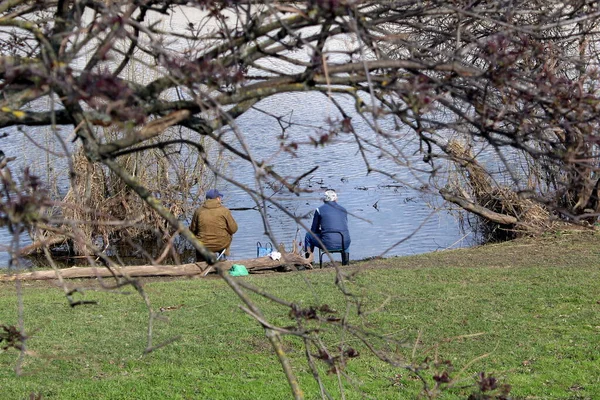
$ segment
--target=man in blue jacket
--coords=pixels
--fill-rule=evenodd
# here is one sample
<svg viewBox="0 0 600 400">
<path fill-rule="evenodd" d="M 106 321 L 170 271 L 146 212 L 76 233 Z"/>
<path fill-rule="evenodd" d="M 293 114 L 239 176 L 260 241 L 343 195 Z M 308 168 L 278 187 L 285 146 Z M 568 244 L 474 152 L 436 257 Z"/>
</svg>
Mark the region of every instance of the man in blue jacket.
<svg viewBox="0 0 600 400">
<path fill-rule="evenodd" d="M 351 241 L 348 225 L 347 210 L 337 202 L 338 196 L 334 190 L 325 191 L 324 204 L 316 209 L 312 222 L 311 231 L 306 234 L 305 239 L 305 247 L 306 251 L 314 252 L 315 247 L 332 250 L 338 250 L 342 249 L 342 237 L 338 232 L 343 235 L 344 251 L 348 251 Z"/>
</svg>

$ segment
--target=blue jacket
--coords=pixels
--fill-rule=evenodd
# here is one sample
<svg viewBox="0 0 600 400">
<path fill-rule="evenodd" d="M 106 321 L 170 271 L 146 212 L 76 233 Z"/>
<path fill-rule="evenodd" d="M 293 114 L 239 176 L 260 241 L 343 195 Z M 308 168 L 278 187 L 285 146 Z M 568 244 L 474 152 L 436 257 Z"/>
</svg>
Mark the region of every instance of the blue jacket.
<svg viewBox="0 0 600 400">
<path fill-rule="evenodd" d="M 340 231 L 344 238 L 344 245 L 347 250 L 350 246 L 351 240 L 348 225 L 347 210 L 336 202 L 325 202 L 323 205 L 316 209 L 311 227 L 311 231 L 320 237 L 327 249 L 334 250 L 341 249 L 342 245 L 342 241 L 340 235 L 336 233 L 326 233 L 329 231 Z"/>
</svg>

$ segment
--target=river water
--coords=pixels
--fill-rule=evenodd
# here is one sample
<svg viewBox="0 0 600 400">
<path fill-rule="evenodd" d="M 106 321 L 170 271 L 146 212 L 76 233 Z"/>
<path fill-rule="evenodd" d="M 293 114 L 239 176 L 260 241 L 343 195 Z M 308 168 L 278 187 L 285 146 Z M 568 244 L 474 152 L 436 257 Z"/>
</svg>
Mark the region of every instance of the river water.
<svg viewBox="0 0 600 400">
<path fill-rule="evenodd" d="M 352 238 L 350 258 L 354 260 L 383 255 L 388 256 L 415 254 L 471 245 L 472 238 L 461 233 L 456 218 L 445 211 L 435 211 L 431 205 L 433 196 L 423 196 L 423 189 L 427 184 L 426 175 L 419 176 L 410 170 L 392 165 L 389 160 L 378 159 L 377 154 L 372 154 L 373 166 L 395 173 L 394 179 L 377 173 L 368 174 L 352 136 L 342 134 L 332 144 L 325 147 L 302 146 L 295 157 L 283 152 L 278 152 L 281 130 L 277 121 L 267 114 L 256 110 L 251 110 L 237 121 L 237 127 L 244 135 L 244 139 L 256 160 L 270 160 L 281 176 L 298 176 L 316 166 L 317 170 L 303 179 L 299 184 L 312 192 L 297 196 L 269 185 L 261 187 L 265 194 L 280 202 L 291 215 L 304 217 L 300 222 L 310 226 L 313 210 L 323 203 L 320 199 L 325 189 L 332 188 L 338 192 L 339 201 L 349 212 L 349 226 Z M 234 236 L 231 259 L 250 258 L 256 256 L 256 243 L 282 243 L 289 247 L 294 239 L 303 239 L 306 230 L 281 210 L 273 206 L 266 207 L 272 236 L 265 235 L 265 227 L 256 203 L 241 187 L 231 184 L 222 178 L 217 180 L 217 189 L 225 193 L 224 204 L 230 208 L 239 225 L 239 231 Z M 292 127 L 285 134 L 300 142 L 316 132 L 309 126 L 322 124 L 331 109 L 322 95 L 282 94 L 257 104 L 259 110 L 277 112 L 305 125 Z M 21 136 L 12 135 L 0 140 L 0 148 L 8 156 L 17 156 L 22 165 L 38 165 L 38 170 L 43 168 L 44 152 L 28 143 L 21 143 Z M 253 170 L 247 163 L 231 159 L 226 168 L 225 175 L 254 190 L 259 190 Z M 354 126 L 360 134 L 370 135 L 368 127 L 357 120 Z M 6 230 L 0 230 L 0 243 L 7 245 L 12 238 Z M 4 251 L 0 256 L 0 263 L 5 266 L 9 255 Z M 22 244 L 27 244 L 27 238 L 22 237 Z"/>
<path fill-rule="evenodd" d="M 428 176 L 384 157 L 372 147 L 367 155 L 373 169 L 381 169 L 392 174 L 393 178 L 382 174 L 368 173 L 357 146 L 355 137 L 376 143 L 378 139 L 366 122 L 357 115 L 352 116 L 356 136 L 341 133 L 331 144 L 324 147 L 307 144 L 299 148 L 296 157 L 280 151 L 281 123 L 294 122 L 285 132 L 285 141 L 307 142 L 328 127 L 326 121 L 340 117 L 332 103 L 323 94 L 307 93 L 286 93 L 263 100 L 236 121 L 237 131 L 243 133 L 243 141 L 256 160 L 266 160 L 282 176 L 299 176 L 317 166 L 317 170 L 305 177 L 299 184 L 312 192 L 299 196 L 292 195 L 255 179 L 255 171 L 246 163 L 233 159 L 227 161 L 226 175 L 240 184 L 235 185 L 222 178 L 217 180 L 217 188 L 225 194 L 224 204 L 230 208 L 240 227 L 233 240 L 231 259 L 242 259 L 256 256 L 256 242 L 291 245 L 293 239 L 303 239 L 305 232 L 303 224 L 310 226 L 313 210 L 322 203 L 320 199 L 325 189 L 330 188 L 337 190 L 340 202 L 349 212 L 349 226 L 352 238 L 350 258 L 354 260 L 384 255 L 391 256 L 415 254 L 472 245 L 473 241 L 470 235 L 461 233 L 456 218 L 444 211 L 435 211 L 430 203 L 435 203 L 435 195 L 427 196 Z M 52 135 L 38 136 L 36 146 L 15 129 L 9 129 L 10 136 L 0 139 L 0 149 L 8 156 L 17 157 L 15 166 L 31 165 L 44 178 L 64 192 L 66 188 L 56 174 L 45 172 L 44 164 L 52 165 L 42 147 L 49 147 L 54 151 L 61 151 Z M 266 207 L 272 236 L 265 235 L 265 226 L 253 200 L 240 186 L 262 191 L 285 206 L 285 212 L 273 206 Z M 407 137 L 398 136 L 396 145 L 402 148 L 403 154 L 409 154 L 403 162 L 420 166 L 418 155 L 411 156 L 419 146 Z M 7 264 L 9 259 L 6 248 L 12 239 L 7 230 L 0 230 L 0 266 Z M 224 132 L 226 140 L 235 147 L 242 148 L 242 142 L 231 132 Z M 169 23 L 172 30 L 187 23 L 189 16 L 179 19 L 176 14 Z M 397 133 L 391 121 L 379 120 L 381 127 Z M 339 97 L 340 102 L 352 111 L 354 105 Z M 285 213 L 302 217 L 300 225 Z M 28 238 L 21 237 L 21 245 L 28 244 Z M 68 138 L 70 131 L 64 130 L 61 134 Z M 283 117 L 278 121 L 271 115 Z M 347 45 L 339 41 L 338 46 Z"/>
<path fill-rule="evenodd" d="M 334 144 L 325 147 L 303 146 L 296 158 L 284 153 L 276 153 L 271 159 L 277 163 L 279 173 L 284 176 L 298 176 L 316 166 L 317 170 L 301 181 L 301 186 L 314 191 L 298 197 L 281 192 L 273 194 L 284 203 L 288 212 L 296 216 L 305 216 L 304 223 L 310 226 L 314 209 L 323 203 L 320 199 L 325 189 L 332 188 L 338 193 L 339 201 L 349 212 L 349 226 L 352 238 L 350 253 L 351 259 L 360 259 L 382 255 L 406 255 L 428 252 L 473 244 L 471 238 L 461 233 L 456 218 L 444 211 L 435 211 L 431 205 L 433 196 L 423 196 L 427 191 L 427 176 L 416 174 L 411 169 L 398 167 L 386 159 L 379 159 L 376 153 L 370 155 L 371 166 L 395 173 L 394 178 L 375 173 L 367 174 L 367 170 L 358 152 L 358 147 L 352 135 L 341 134 Z M 235 211 L 235 209 L 255 206 L 251 198 L 241 189 L 231 185 L 220 187 L 226 193 L 225 204 L 234 209 L 233 214 L 241 227 L 232 244 L 232 257 L 237 258 L 252 257 L 256 252 L 256 241 L 270 241 L 263 233 L 264 227 L 258 211 Z M 256 107 L 263 110 L 277 111 L 279 115 L 290 115 L 292 119 L 305 125 L 320 124 L 333 109 L 323 95 L 283 94 L 259 103 Z M 254 150 L 257 159 L 266 159 L 278 149 L 281 130 L 277 122 L 265 113 L 251 111 L 237 121 L 240 130 L 245 133 L 248 146 Z M 295 239 L 303 239 L 306 230 L 277 208 L 269 208 L 269 221 L 277 241 L 288 245 Z M 235 178 L 253 188 L 253 171 L 240 165 L 235 164 L 230 167 L 236 170 Z M 308 136 L 314 135 L 314 130 L 303 126 L 291 128 L 286 135 L 300 142 Z M 353 123 L 359 133 L 369 137 L 370 129 L 357 118 Z M 407 149 L 414 148 L 417 144 L 408 144 Z M 267 194 L 273 192 L 266 188 Z"/>
</svg>

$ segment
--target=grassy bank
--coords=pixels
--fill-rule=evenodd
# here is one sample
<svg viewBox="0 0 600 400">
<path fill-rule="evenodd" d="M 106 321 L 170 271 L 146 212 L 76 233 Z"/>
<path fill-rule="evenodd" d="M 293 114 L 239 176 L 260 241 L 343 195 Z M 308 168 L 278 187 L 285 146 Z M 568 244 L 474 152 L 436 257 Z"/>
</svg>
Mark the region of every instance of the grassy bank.
<svg viewBox="0 0 600 400">
<path fill-rule="evenodd" d="M 478 373 L 483 371 L 512 386 L 511 396 L 517 399 L 600 399 L 600 235 L 572 233 L 544 238 L 422 255 L 352 263 L 348 270 L 363 270 L 346 287 L 359 298 L 362 316 L 349 318 L 356 325 L 402 343 L 390 349 L 383 340 L 375 341 L 376 348 L 391 352 L 395 358 L 407 364 L 436 358 L 449 361 L 454 368 L 445 367 L 458 382 L 441 399 L 467 398 Z M 291 398 L 282 370 L 259 325 L 239 309 L 240 301 L 220 279 L 195 279 L 147 282 L 145 289 L 160 318 L 154 322 L 153 345 L 176 338 L 173 343 L 142 356 L 146 341 L 148 311 L 140 297 L 128 288 L 126 293 L 108 293 L 95 290 L 93 282 L 79 281 L 79 285 L 90 287 L 84 297 L 99 304 L 69 308 L 62 291 L 45 282 L 22 283 L 25 331 L 32 334 L 20 377 L 14 374 L 19 354 L 15 349 L 0 350 L 0 399 L 26 399 L 32 392 L 49 399 L 278 399 Z M 378 361 L 362 344 L 345 334 L 324 330 L 324 340 L 334 345 L 343 341 L 357 349 L 361 356 L 349 360 L 345 369 L 348 379 L 344 392 L 345 398 L 414 399 L 423 386 L 407 371 Z M 333 270 L 322 270 L 242 278 L 281 297 L 299 302 L 304 306 L 325 304 L 342 314 L 349 309 L 354 316 L 356 306 L 346 304 L 335 287 Z M 289 336 L 284 343 L 307 399 L 321 398 L 304 357 L 302 342 Z M 15 284 L 0 284 L 0 324 L 16 326 L 18 304 Z M 270 322 L 284 326 L 292 322 L 286 310 L 256 298 Z M 318 364 L 333 398 L 341 398 L 335 375 L 326 375 L 327 366 Z M 431 383 L 431 370 L 423 372 Z"/>
</svg>

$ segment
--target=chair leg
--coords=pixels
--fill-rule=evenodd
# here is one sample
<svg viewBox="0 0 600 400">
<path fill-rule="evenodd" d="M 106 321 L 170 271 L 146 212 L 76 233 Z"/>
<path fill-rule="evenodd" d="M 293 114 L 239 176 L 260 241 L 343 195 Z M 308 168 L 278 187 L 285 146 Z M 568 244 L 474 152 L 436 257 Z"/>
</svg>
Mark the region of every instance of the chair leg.
<svg viewBox="0 0 600 400">
<path fill-rule="evenodd" d="M 349 265 L 349 253 L 347 252 L 343 252 L 341 253 L 342 257 L 342 265 Z"/>
<path fill-rule="evenodd" d="M 340 253 L 341 255 L 341 259 L 342 265 L 349 265 L 349 252 L 337 251 L 332 251 L 329 253 Z M 322 261 L 323 257 L 327 255 L 327 253 L 322 251 L 319 248 L 319 268 L 323 268 L 322 264 L 323 262 Z"/>
</svg>

